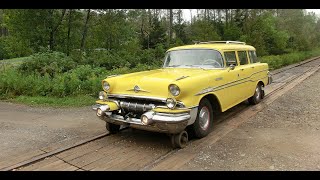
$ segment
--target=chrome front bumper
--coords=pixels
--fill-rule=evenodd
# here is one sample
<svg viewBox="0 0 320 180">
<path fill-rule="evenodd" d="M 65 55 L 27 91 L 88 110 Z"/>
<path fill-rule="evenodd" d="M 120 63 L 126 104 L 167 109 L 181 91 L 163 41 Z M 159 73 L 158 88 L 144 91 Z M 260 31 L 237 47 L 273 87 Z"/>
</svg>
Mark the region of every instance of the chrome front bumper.
<svg viewBox="0 0 320 180">
<path fill-rule="evenodd" d="M 268 84 L 267 85 L 271 84 L 273 80 L 272 75 L 268 70 Z"/>
<path fill-rule="evenodd" d="M 102 114 L 104 115 L 98 116 L 98 117 L 103 120 L 110 123 L 121 125 L 126 125 L 133 128 L 139 129 L 156 132 L 166 133 L 171 134 L 175 134 L 180 132 L 184 130 L 188 125 L 193 123 L 195 120 L 197 113 L 197 111 L 198 107 L 191 109 L 190 113 L 165 113 L 155 112 L 151 110 L 144 113 L 143 115 L 147 116 L 151 123 L 146 125 L 147 124 L 143 124 L 140 118 L 127 117 L 126 120 L 123 116 L 115 114 L 112 113 L 107 111 Z M 97 104 L 92 107 L 93 110 L 97 111 L 97 109 L 104 105 L 101 105 Z"/>
</svg>

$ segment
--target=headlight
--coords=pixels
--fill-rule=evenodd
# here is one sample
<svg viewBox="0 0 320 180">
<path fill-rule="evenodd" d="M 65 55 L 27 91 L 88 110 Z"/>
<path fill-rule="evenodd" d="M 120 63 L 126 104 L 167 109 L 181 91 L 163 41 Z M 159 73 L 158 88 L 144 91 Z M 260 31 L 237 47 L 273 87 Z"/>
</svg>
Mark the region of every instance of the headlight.
<svg viewBox="0 0 320 180">
<path fill-rule="evenodd" d="M 170 84 L 169 86 L 169 90 L 172 95 L 174 96 L 178 96 L 180 94 L 180 90 L 178 86 L 174 84 Z"/>
<path fill-rule="evenodd" d="M 107 97 L 107 96 L 106 92 L 102 91 L 100 91 L 99 94 L 99 99 L 102 100 L 106 99 Z"/>
<path fill-rule="evenodd" d="M 103 88 L 106 92 L 107 91 L 110 89 L 110 86 L 108 82 L 104 81 L 103 84 Z"/>
<path fill-rule="evenodd" d="M 169 109 L 174 109 L 176 105 L 176 101 L 174 99 L 170 98 L 169 97 L 166 101 L 166 104 Z"/>
</svg>

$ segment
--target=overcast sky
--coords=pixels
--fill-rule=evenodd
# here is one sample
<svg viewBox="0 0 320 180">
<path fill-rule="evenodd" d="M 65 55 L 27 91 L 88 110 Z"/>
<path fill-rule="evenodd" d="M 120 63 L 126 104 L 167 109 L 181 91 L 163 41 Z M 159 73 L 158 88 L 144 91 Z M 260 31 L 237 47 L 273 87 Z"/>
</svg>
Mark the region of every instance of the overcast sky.
<svg viewBox="0 0 320 180">
<path fill-rule="evenodd" d="M 191 10 L 191 11 L 193 17 L 196 13 L 196 9 L 188 9 L 183 9 L 183 16 L 186 21 L 190 21 L 191 17 L 190 10 Z M 306 9 L 308 13 L 309 12 L 315 12 L 318 17 L 320 17 L 320 9 Z"/>
</svg>

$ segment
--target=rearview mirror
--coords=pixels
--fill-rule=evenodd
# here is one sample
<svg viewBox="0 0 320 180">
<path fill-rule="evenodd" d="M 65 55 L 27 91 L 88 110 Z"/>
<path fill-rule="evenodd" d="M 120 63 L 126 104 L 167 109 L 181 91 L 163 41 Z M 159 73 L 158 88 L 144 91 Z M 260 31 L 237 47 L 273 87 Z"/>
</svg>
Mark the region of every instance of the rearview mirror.
<svg viewBox="0 0 320 180">
<path fill-rule="evenodd" d="M 229 66 L 230 70 L 234 70 L 235 69 L 235 65 L 233 64 L 232 64 Z"/>
</svg>

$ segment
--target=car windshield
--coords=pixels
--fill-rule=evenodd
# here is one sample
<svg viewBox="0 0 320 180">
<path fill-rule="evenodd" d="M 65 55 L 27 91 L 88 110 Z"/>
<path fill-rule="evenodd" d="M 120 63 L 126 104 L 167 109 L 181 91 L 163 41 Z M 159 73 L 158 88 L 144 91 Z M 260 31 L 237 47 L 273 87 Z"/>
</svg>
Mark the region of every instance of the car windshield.
<svg viewBox="0 0 320 180">
<path fill-rule="evenodd" d="M 178 50 L 170 51 L 166 54 L 164 63 L 164 67 L 179 67 L 183 68 L 187 67 L 204 68 L 223 68 L 224 66 L 223 59 L 221 55 L 218 51 L 210 49 L 181 49 L 183 50 Z"/>
</svg>

